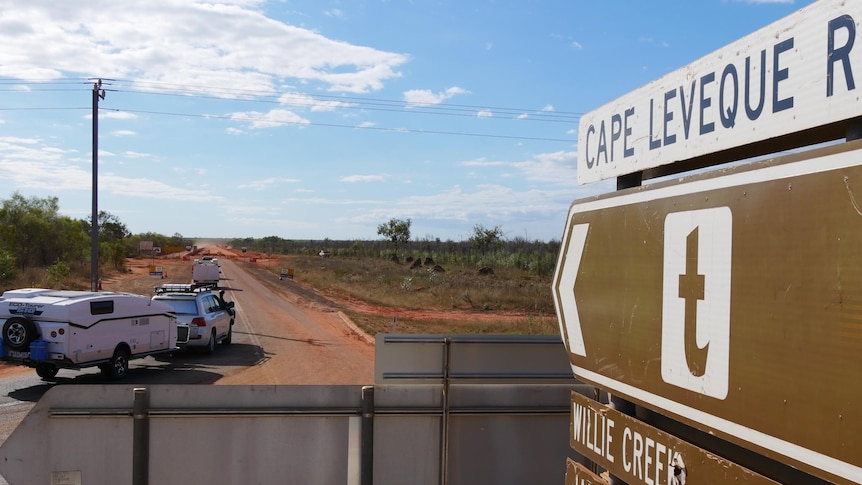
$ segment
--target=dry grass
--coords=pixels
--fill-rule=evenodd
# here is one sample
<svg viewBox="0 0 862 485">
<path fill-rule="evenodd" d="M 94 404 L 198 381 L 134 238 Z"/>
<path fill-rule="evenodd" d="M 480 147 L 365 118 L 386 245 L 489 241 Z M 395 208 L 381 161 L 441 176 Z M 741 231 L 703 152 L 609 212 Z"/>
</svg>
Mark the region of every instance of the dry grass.
<svg viewBox="0 0 862 485">
<path fill-rule="evenodd" d="M 365 313 L 351 312 L 346 312 L 353 322 L 371 336 L 380 333 L 416 334 L 486 334 L 535 335 L 559 335 L 559 329 L 555 317 L 551 316 L 540 317 L 526 316 L 508 316 L 495 319 L 478 319 L 461 315 L 448 318 L 422 318 L 400 317 L 396 315 L 391 317 Z"/>
<path fill-rule="evenodd" d="M 69 275 L 65 276 L 59 276 L 53 275 L 45 268 L 27 268 L 19 270 L 15 278 L 10 281 L 6 281 L 2 283 L 2 291 L 19 288 L 50 288 L 74 290 L 90 290 L 90 272 L 89 267 L 83 268 L 72 269 Z"/>
<path fill-rule="evenodd" d="M 348 311 L 349 317 L 369 333 L 470 333 L 517 334 L 559 334 L 552 300 L 550 279 L 508 269 L 495 269 L 491 275 L 480 275 L 476 269 L 462 267 L 435 269 L 433 263 L 412 268 L 412 263 L 398 263 L 382 259 L 333 257 L 295 256 L 269 266 L 271 272 L 280 272 L 283 265 L 292 268 L 296 278 L 324 293 L 344 299 L 361 301 L 375 307 L 377 311 Z"/>
<path fill-rule="evenodd" d="M 293 267 L 298 277 L 316 288 L 356 298 L 378 305 L 418 310 L 464 310 L 517 312 L 541 315 L 554 312 L 550 279 L 512 270 L 494 270 L 494 274 L 480 275 L 477 270 L 468 268 L 443 268 L 442 272 L 433 270 L 434 265 L 411 269 L 409 264 L 369 258 L 326 258 L 301 256 L 289 259 L 284 263 Z"/>
</svg>

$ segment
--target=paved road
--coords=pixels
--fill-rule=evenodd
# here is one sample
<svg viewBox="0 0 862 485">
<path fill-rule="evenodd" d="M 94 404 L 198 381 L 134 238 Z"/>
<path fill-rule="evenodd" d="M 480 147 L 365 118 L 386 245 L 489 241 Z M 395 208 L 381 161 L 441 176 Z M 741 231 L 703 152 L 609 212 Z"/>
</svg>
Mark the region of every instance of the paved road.
<svg viewBox="0 0 862 485">
<path fill-rule="evenodd" d="M 234 327 L 233 343 L 229 346 L 221 345 L 212 356 L 197 352 L 183 352 L 131 361 L 129 376 L 121 384 L 373 384 L 374 347 L 353 333 L 334 309 L 308 302 L 290 287 L 296 283 L 259 272 L 247 272 L 231 260 L 221 260 L 224 285 L 237 291 L 228 291 L 227 298 L 236 302 L 238 317 Z M 5 440 L 43 394 L 54 385 L 105 384 L 96 367 L 79 371 L 61 370 L 55 383 L 48 383 L 37 377 L 34 371 L 24 368 L 0 368 L 0 440 Z M 7 484 L 0 478 L 0 485 Z"/>
</svg>

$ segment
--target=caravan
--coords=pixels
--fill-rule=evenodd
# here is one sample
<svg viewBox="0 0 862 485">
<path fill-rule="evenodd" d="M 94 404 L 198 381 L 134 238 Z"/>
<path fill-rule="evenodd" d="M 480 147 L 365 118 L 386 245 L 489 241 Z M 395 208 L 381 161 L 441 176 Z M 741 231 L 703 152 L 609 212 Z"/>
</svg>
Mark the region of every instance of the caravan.
<svg viewBox="0 0 862 485">
<path fill-rule="evenodd" d="M 153 354 L 177 350 L 177 323 L 171 307 L 143 296 L 116 292 L 96 292 L 27 288 L 4 292 L 0 298 L 0 327 L 2 331 L 0 343 L 0 357 L 5 361 L 34 368 L 39 376 L 47 380 L 53 379 L 61 368 L 76 369 L 98 365 L 104 376 L 113 379 L 123 378 L 128 370 L 129 360 Z"/>
</svg>

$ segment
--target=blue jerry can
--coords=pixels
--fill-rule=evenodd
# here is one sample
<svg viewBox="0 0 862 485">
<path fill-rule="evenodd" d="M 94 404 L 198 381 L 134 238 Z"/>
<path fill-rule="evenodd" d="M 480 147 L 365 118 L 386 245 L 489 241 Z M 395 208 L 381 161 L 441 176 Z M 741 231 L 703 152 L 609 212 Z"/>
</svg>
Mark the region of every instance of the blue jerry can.
<svg viewBox="0 0 862 485">
<path fill-rule="evenodd" d="M 47 360 L 48 355 L 47 354 L 48 342 L 41 340 L 33 340 L 30 345 L 30 358 L 35 361 Z"/>
</svg>

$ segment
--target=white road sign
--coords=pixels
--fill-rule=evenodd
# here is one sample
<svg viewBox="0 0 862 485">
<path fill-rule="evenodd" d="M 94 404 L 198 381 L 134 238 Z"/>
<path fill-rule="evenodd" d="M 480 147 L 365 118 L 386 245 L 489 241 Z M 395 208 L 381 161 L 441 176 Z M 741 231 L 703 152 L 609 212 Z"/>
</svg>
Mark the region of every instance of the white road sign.
<svg viewBox="0 0 862 485">
<path fill-rule="evenodd" d="M 858 22 L 862 21 L 862 1 L 820 0 L 799 11 L 583 116 L 579 122 L 577 178 L 583 184 L 651 168 L 862 116 L 857 80 L 862 72 L 862 45 L 859 41 Z"/>
</svg>

